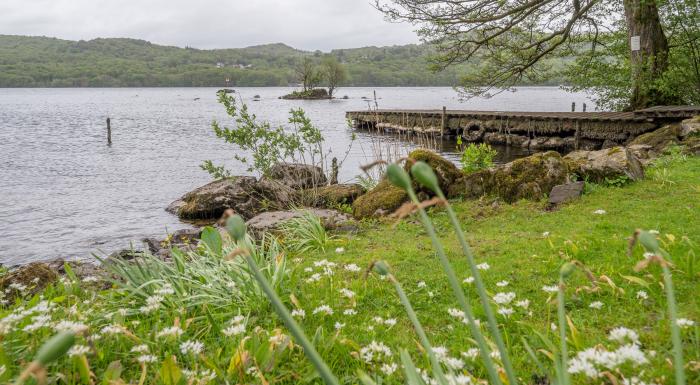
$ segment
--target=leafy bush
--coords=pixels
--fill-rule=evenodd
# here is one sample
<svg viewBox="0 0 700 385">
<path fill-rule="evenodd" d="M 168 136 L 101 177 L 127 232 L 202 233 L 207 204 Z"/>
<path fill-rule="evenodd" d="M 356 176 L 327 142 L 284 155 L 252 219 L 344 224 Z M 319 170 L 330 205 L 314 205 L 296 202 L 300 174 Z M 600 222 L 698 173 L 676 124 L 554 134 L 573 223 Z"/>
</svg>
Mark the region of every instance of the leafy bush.
<svg viewBox="0 0 700 385">
<path fill-rule="evenodd" d="M 267 175 L 274 164 L 287 160 L 293 162 L 299 162 L 319 166 L 325 170 L 324 152 L 322 146 L 324 139 L 319 129 L 313 125 L 302 109 L 290 109 L 289 123 L 292 125 L 290 130 L 280 127 L 273 128 L 269 122 L 258 120 L 255 114 L 250 113 L 246 104 L 242 103 L 238 105 L 233 95 L 218 91 L 218 100 L 225 108 L 227 113 L 235 122 L 235 128 L 230 128 L 220 125 L 217 121 L 212 122 L 212 127 L 217 137 L 222 138 L 227 142 L 237 145 L 240 150 L 235 154 L 233 158 L 247 166 L 247 171 Z M 218 179 L 229 176 L 232 173 L 221 166 L 216 166 L 210 161 L 205 161 L 200 167 Z M 251 153 L 250 158 L 240 153 Z"/>
<path fill-rule="evenodd" d="M 463 151 L 461 159 L 462 168 L 465 173 L 470 173 L 491 167 L 493 166 L 493 159 L 498 153 L 489 145 L 485 143 L 476 144 L 470 143 Z"/>
</svg>

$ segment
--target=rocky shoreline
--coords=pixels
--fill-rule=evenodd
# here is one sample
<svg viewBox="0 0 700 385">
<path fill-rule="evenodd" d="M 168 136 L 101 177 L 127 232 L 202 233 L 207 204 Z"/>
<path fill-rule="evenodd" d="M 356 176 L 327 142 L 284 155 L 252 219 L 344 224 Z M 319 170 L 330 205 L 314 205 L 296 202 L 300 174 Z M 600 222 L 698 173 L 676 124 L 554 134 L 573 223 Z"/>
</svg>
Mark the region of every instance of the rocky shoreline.
<svg viewBox="0 0 700 385">
<path fill-rule="evenodd" d="M 679 123 L 668 125 L 638 137 L 626 146 L 618 146 L 601 150 L 581 150 L 562 155 L 555 151 L 542 152 L 501 165 L 466 175 L 451 162 L 428 150 L 420 149 L 410 153 L 406 162 L 407 169 L 414 161 L 425 161 L 435 170 L 442 188 L 450 198 L 477 199 L 483 196 L 493 196 L 509 204 L 522 199 L 539 200 L 548 197 L 547 208 L 553 208 L 582 194 L 583 180 L 599 183 L 613 180 L 632 181 L 643 179 L 645 166 L 663 154 L 670 145 L 681 145 L 688 155 L 700 156 L 700 116 Z M 320 167 L 300 164 L 279 163 L 266 177 L 239 176 L 215 181 L 195 189 L 169 205 L 166 209 L 184 221 L 195 221 L 220 227 L 229 216 L 236 214 L 243 217 L 254 235 L 275 231 L 279 224 L 301 214 L 289 207 L 303 208 L 318 216 L 328 230 L 355 230 L 355 220 L 391 215 L 408 200 L 407 194 L 384 179 L 368 192 L 356 184 L 330 184 Z M 72 275 L 97 287 L 106 288 L 111 286 L 110 276 L 103 267 L 93 263 L 58 259 L 44 262 L 35 262 L 14 268 L 0 278 L 0 290 L 7 293 L 6 299 L 11 299 L 15 290 L 31 288 L 30 293 L 36 293 L 67 274 Z M 201 233 L 201 229 L 185 229 L 174 232 L 163 239 L 143 238 L 144 251 L 128 249 L 117 251 L 106 258 L 133 260 L 148 252 L 165 260 L 170 259 L 170 251 L 174 246 L 187 252 L 196 249 Z M 430 191 L 418 190 L 424 199 L 430 198 Z M 351 209 L 352 216 L 342 212 L 339 208 Z"/>
</svg>

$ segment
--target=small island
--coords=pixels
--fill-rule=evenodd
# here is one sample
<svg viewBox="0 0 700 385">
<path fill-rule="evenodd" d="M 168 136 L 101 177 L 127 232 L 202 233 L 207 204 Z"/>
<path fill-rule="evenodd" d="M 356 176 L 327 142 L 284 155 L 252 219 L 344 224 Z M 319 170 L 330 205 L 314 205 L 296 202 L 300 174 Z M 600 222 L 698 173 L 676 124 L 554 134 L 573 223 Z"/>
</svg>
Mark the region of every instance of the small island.
<svg viewBox="0 0 700 385">
<path fill-rule="evenodd" d="M 338 86 L 347 80 L 347 71 L 343 65 L 336 57 L 330 55 L 323 58 L 320 63 L 309 57 L 305 57 L 299 62 L 295 68 L 295 72 L 298 80 L 302 86 L 302 90 L 296 90 L 286 95 L 280 97 L 280 99 L 316 100 L 332 99 L 335 91 L 337 90 Z M 322 84 L 325 84 L 326 88 L 318 87 Z"/>
</svg>

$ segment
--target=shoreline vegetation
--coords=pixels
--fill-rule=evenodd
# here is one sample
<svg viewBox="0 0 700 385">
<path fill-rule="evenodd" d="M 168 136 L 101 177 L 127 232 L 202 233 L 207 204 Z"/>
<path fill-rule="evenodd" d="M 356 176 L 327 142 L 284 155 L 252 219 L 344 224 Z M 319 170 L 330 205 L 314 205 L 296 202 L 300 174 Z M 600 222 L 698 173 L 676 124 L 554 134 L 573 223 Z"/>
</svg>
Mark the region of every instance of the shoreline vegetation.
<svg viewBox="0 0 700 385">
<path fill-rule="evenodd" d="M 333 175 L 343 160 L 328 167 L 321 133 L 299 109 L 290 111 L 291 131 L 272 130 L 267 122 L 257 120 L 230 94 L 219 92 L 219 99 L 237 126 L 232 129 L 213 122 L 218 137 L 253 152 L 253 159 L 242 158 L 260 177 L 241 177 L 207 161 L 201 166 L 217 179 L 183 196 L 167 209 L 184 219 L 198 219 L 212 223 L 199 230 L 174 233 L 163 240 L 146 240 L 146 251 L 125 250 L 100 259 L 100 266 L 70 262 L 36 263 L 0 274 L 2 301 L 0 312 L 0 381 L 18 378 L 83 383 L 113 381 L 130 383 L 205 384 L 223 382 L 308 383 L 361 380 L 364 384 L 401 382 L 473 384 L 507 375 L 508 382 L 582 384 L 607 378 L 614 383 L 662 385 L 686 375 L 690 384 L 700 378 L 696 364 L 700 356 L 700 312 L 695 294 L 700 288 L 700 274 L 697 266 L 700 200 L 700 116 L 640 136 L 627 146 L 601 150 L 578 150 L 564 156 L 549 150 L 494 167 L 489 146 L 466 145 L 460 168 L 427 149 L 413 150 L 400 165 L 374 162 L 387 177 L 357 185 L 335 184 Z M 464 258 L 468 242 L 474 247 L 474 262 Z M 286 158 L 296 163 L 274 163 Z"/>
</svg>

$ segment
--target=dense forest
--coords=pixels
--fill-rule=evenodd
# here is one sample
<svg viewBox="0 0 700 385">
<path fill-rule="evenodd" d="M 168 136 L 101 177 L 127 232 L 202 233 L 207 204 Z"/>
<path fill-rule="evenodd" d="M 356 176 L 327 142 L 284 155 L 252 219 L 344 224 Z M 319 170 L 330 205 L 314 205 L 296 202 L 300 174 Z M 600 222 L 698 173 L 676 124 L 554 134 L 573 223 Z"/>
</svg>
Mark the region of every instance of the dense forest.
<svg viewBox="0 0 700 385">
<path fill-rule="evenodd" d="M 229 86 L 284 86 L 297 84 L 294 68 L 304 56 L 321 59 L 324 55 L 333 55 L 346 67 L 348 74 L 347 86 L 452 86 L 458 84 L 461 76 L 470 70 L 469 65 L 459 64 L 437 73 L 429 71 L 428 58 L 431 54 L 431 47 L 424 45 L 411 45 L 384 47 L 370 47 L 334 50 L 329 53 L 301 51 L 280 43 L 232 49 L 205 50 L 156 45 L 142 40 L 115 38 L 84 41 L 72 41 L 53 38 L 0 35 L 0 87 L 106 87 L 227 86 L 226 78 Z M 549 78 L 548 84 L 558 84 L 562 81 L 557 76 Z"/>
</svg>

